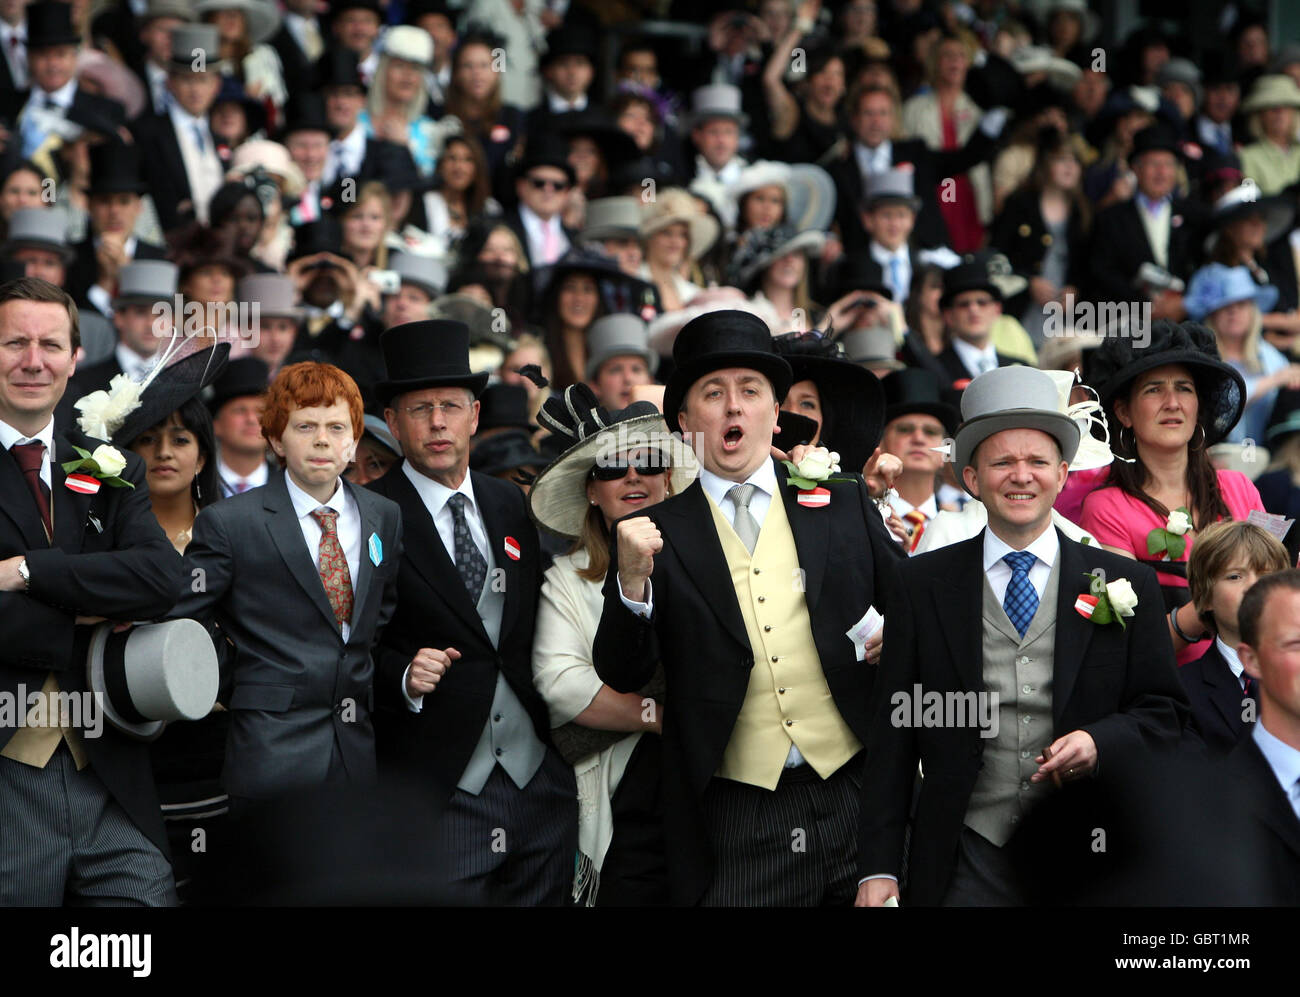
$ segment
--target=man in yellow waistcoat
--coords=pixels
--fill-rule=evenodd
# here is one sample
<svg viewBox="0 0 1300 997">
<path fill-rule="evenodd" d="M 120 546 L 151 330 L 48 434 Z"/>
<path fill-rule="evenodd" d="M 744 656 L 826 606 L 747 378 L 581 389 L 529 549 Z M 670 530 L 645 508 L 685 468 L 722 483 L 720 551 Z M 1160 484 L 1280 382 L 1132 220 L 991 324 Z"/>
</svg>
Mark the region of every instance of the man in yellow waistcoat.
<svg viewBox="0 0 1300 997">
<path fill-rule="evenodd" d="M 767 324 L 742 311 L 720 311 L 697 318 L 683 328 L 674 345 L 675 370 L 665 389 L 664 413 L 671 428 L 684 433 L 701 461 L 701 477 L 681 494 L 618 524 L 594 656 L 600 678 L 620 692 L 640 689 L 661 659 L 668 683 L 663 728 L 665 838 L 673 899 L 676 904 L 738 905 L 850 904 L 856 889 L 858 802 L 869 699 L 875 666 L 867 660 L 868 608 L 883 611 L 882 597 L 903 554 L 891 540 L 860 476 L 841 473 L 811 489 L 793 484 L 772 451 L 779 406 L 793 379 L 789 365 L 774 350 Z M 875 407 L 883 423 L 883 394 Z"/>
</svg>

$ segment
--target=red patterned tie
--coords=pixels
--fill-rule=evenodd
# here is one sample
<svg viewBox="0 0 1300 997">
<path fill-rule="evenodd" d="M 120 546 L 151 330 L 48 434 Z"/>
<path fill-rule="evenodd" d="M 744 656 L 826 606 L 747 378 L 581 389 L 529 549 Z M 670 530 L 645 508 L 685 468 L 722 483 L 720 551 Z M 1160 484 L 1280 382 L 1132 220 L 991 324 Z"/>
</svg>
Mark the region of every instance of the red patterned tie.
<svg viewBox="0 0 1300 997">
<path fill-rule="evenodd" d="M 31 490 L 39 510 L 48 540 L 52 535 L 52 525 L 49 496 L 49 490 L 40 476 L 46 446 L 40 440 L 28 443 L 12 445 L 11 451 Z"/>
<path fill-rule="evenodd" d="M 903 520 L 909 524 L 909 534 L 908 553 L 914 552 L 923 534 L 928 517 L 918 510 L 914 509 L 904 514 Z"/>
<path fill-rule="evenodd" d="M 313 511 L 312 515 L 320 525 L 322 532 L 319 547 L 319 574 L 336 619 L 341 628 L 350 622 L 353 605 L 353 594 L 348 566 L 337 533 L 336 524 L 338 513 L 330 509 L 323 508 Z"/>
</svg>

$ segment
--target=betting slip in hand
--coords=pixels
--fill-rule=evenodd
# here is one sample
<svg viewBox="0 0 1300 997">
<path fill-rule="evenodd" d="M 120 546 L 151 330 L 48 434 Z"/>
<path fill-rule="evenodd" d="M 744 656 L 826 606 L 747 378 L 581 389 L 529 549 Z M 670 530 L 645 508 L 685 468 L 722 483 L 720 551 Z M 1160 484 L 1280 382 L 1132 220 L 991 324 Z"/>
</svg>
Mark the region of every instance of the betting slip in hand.
<svg viewBox="0 0 1300 997">
<path fill-rule="evenodd" d="M 1283 541 L 1286 535 L 1294 521 L 1282 515 L 1272 514 L 1258 510 L 1251 510 L 1248 515 L 1247 523 L 1258 526 L 1276 538 L 1279 542 Z"/>
<path fill-rule="evenodd" d="M 846 632 L 846 636 L 853 642 L 857 661 L 865 660 L 867 642 L 880 631 L 884 623 L 883 617 L 873 607 L 869 607 L 865 615 Z"/>
</svg>

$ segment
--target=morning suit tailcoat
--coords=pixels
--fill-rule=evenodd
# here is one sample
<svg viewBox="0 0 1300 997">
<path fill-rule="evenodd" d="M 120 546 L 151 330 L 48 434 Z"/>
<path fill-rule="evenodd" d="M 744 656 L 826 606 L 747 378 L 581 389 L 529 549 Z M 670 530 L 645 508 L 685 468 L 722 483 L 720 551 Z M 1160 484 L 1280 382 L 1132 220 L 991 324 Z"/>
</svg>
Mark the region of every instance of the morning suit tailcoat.
<svg viewBox="0 0 1300 997">
<path fill-rule="evenodd" d="M 655 522 L 664 540 L 651 577 L 653 614 L 646 620 L 621 603 L 615 548 L 605 586 L 605 606 L 594 644 L 594 664 L 601 679 L 618 692 L 642 689 L 661 660 L 667 684 L 663 740 L 664 827 L 672 898 L 675 904 L 696 904 L 711 880 L 713 866 L 700 801 L 721 763 L 746 696 L 754 654 L 706 494 L 698 480 L 681 493 L 641 513 Z M 778 500 L 783 502 L 797 550 L 816 651 L 837 710 L 859 740 L 866 742 L 869 700 L 875 667 L 856 659 L 855 645 L 846 634 L 873 605 L 882 612 L 894 569 L 905 556 L 888 534 L 861 478 L 825 482 L 832 500 L 824 507 L 802 507 L 783 467 L 777 466 Z"/>
<path fill-rule="evenodd" d="M 67 271 L 65 288 L 81 309 L 97 309 L 88 296 L 88 290 L 99 280 L 99 269 L 93 235 L 88 233 L 85 238 L 74 246 L 75 256 Z M 167 248 L 138 238 L 131 262 L 141 260 L 166 260 L 168 256 Z"/>
<path fill-rule="evenodd" d="M 164 112 L 153 115 L 143 115 L 132 124 L 132 131 L 136 141 L 144 152 L 141 167 L 156 209 L 162 230 L 166 233 L 193 221 L 195 216 L 191 187 L 179 141 L 170 115 Z"/>
<path fill-rule="evenodd" d="M 1119 302 L 1140 301 L 1143 293 L 1136 281 L 1141 264 L 1155 261 L 1155 256 L 1140 215 L 1141 210 L 1135 197 L 1100 211 L 1094 220 L 1089 257 L 1091 261 L 1091 296 L 1094 300 Z M 1203 234 L 1203 213 L 1193 202 L 1176 199 L 1171 203 L 1166 270 L 1187 282 L 1198 262 Z"/>
<path fill-rule="evenodd" d="M 1238 844 L 1251 863 L 1249 878 L 1254 894 L 1245 902 L 1255 906 L 1300 906 L 1300 822 L 1277 777 L 1249 731 L 1227 757 L 1225 767 L 1233 788 L 1230 805 L 1241 808 L 1234 816 L 1243 826 L 1245 839 Z"/>
<path fill-rule="evenodd" d="M 1178 672 L 1191 706 L 1191 727 L 1212 755 L 1223 755 L 1232 750 L 1252 726 L 1243 721 L 1243 688 L 1219 650 L 1217 642 L 1212 641 L 1203 656 L 1180 667 Z"/>
<path fill-rule="evenodd" d="M 342 487 L 357 501 L 360 517 L 360 553 L 352 579 L 353 605 L 349 636 L 345 643 L 291 499 L 283 472 L 273 470 L 267 484 L 206 507 L 196 520 L 185 558 L 191 589 L 172 612 L 221 629 L 217 644 L 222 653 L 221 702 L 232 712 L 223 780 L 232 796 L 261 800 L 327 782 L 332 756 L 341 756 L 343 775 L 350 782 L 374 781 L 376 769 L 372 713 L 373 645 L 394 607 L 396 575 L 402 548 L 401 520 L 394 505 L 346 481 Z"/>
<path fill-rule="evenodd" d="M 0 694 L 13 698 L 20 685 L 35 693 L 53 671 L 63 692 L 87 691 L 86 657 L 93 628 L 75 625 L 76 616 L 100 616 L 113 620 L 145 621 L 165 616 L 182 590 L 182 562 L 152 514 L 142 460 L 128 451 L 121 477 L 135 488 L 100 487 L 93 496 L 68 489 L 61 462 L 79 459 L 73 445 L 92 451 L 102 443 L 56 421 L 51 468 L 52 545 L 47 539 L 34 497 L 11 451 L 0 449 L 0 559 L 25 555 L 30 573 L 30 592 L 0 592 Z M 82 739 L 91 769 L 139 829 L 167 856 L 169 852 L 146 743 L 127 737 L 105 722 L 101 736 Z M 14 725 L 0 725 L 0 749 L 16 734 Z"/>
<path fill-rule="evenodd" d="M 473 489 L 498 573 L 488 575 L 487 584 L 504 586 L 504 606 L 498 642 L 494 648 L 475 606 L 423 500 L 398 461 L 385 476 L 368 486 L 396 503 L 401 511 L 406 540 L 398 576 L 398 605 L 377 652 L 376 685 L 380 763 L 431 784 L 444 801 L 453 794 L 489 719 L 498 673 L 502 673 L 530 717 L 539 740 L 550 744 L 548 712 L 532 681 L 531 657 L 535 618 L 542 577 L 541 549 L 521 491 L 515 484 L 470 471 Z M 411 712 L 402 693 L 405 672 L 416 653 L 422 648 L 457 649 L 462 656 L 453 662 L 434 691 L 424 697 L 420 713 Z M 506 555 L 505 539 L 515 540 L 518 560 Z"/>
<path fill-rule="evenodd" d="M 943 900 L 957 861 L 958 843 L 987 742 L 977 725 L 914 727 L 892 724 L 896 692 L 946 695 L 985 691 L 983 640 L 984 533 L 977 537 L 912 558 L 899 571 L 897 592 L 892 594 L 873 706 L 861 811 L 861 875 L 901 874 L 905 832 L 920 760 L 923 774 L 911 830 L 908 880 L 901 895 L 904 905 L 939 905 Z M 1177 676 L 1158 583 L 1152 570 L 1125 557 L 1073 542 L 1058 531 L 1060 546 L 1052 698 L 1052 731 L 1044 732 L 1043 745 L 1079 728 L 1091 735 L 1097 747 L 1097 782 L 1142 761 L 1154 749 L 1177 746 L 1188 710 Z M 1092 623 L 1075 610 L 1076 598 L 1089 590 L 1085 573 L 1103 569 L 1108 580 L 1128 578 L 1138 598 L 1137 613 L 1125 625 Z M 1067 842 L 1057 842 L 1056 862 L 1068 863 Z M 1067 782 L 1063 797 L 1076 790 Z"/>
</svg>

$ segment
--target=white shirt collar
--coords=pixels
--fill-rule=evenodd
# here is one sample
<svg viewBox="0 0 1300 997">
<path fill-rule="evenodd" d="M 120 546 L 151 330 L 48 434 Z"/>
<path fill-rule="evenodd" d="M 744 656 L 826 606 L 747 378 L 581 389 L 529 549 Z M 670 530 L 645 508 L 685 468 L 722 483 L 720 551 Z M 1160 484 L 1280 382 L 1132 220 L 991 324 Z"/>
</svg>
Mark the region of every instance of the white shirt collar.
<svg viewBox="0 0 1300 997">
<path fill-rule="evenodd" d="M 287 489 L 297 517 L 302 518 L 323 507 L 328 507 L 340 515 L 344 514 L 346 502 L 346 494 L 341 476 L 336 482 L 336 488 L 328 501 L 323 504 L 297 486 L 286 469 L 284 476 Z"/>
<path fill-rule="evenodd" d="M 869 148 L 856 140 L 853 145 L 855 156 L 861 173 L 874 173 L 887 169 L 892 160 L 892 141 L 887 139 L 874 149 Z"/>
<path fill-rule="evenodd" d="M 443 510 L 447 502 L 453 494 L 464 494 L 470 508 L 477 508 L 472 482 L 472 474 L 467 470 L 459 487 L 453 490 L 416 470 L 409 461 L 403 461 L 402 466 L 403 471 L 415 488 L 433 518 L 437 518 Z"/>
<path fill-rule="evenodd" d="M 47 97 L 66 111 L 74 101 L 77 90 L 77 80 L 75 77 L 62 87 L 51 93 L 47 93 L 35 84 L 32 85 L 30 100 L 42 105 Z"/>
<path fill-rule="evenodd" d="M 184 129 L 188 137 L 192 137 L 192 130 L 195 125 L 199 126 L 206 136 L 208 129 L 208 123 L 206 118 L 195 117 L 183 109 L 177 101 L 173 98 L 168 107 L 168 113 L 171 117 L 178 130 Z"/>
<path fill-rule="evenodd" d="M 988 369 L 995 369 L 998 365 L 996 350 L 991 338 L 985 348 L 981 349 L 954 335 L 951 342 L 954 349 L 966 368 L 977 373 L 982 372 L 981 360 L 988 361 Z"/>
<path fill-rule="evenodd" d="M 907 244 L 902 245 L 897 250 L 891 251 L 873 239 L 869 242 L 869 250 L 873 259 L 877 262 L 887 267 L 890 261 L 896 258 L 910 262 Z"/>
<path fill-rule="evenodd" d="M 775 466 L 770 458 L 765 458 L 760 466 L 742 482 L 738 482 L 724 478 L 702 467 L 700 471 L 700 484 L 710 499 L 719 507 L 731 488 L 742 483 L 752 484 L 769 496 L 775 497 L 778 485 Z"/>
<path fill-rule="evenodd" d="M 1236 679 L 1241 682 L 1244 671 L 1244 667 L 1241 662 L 1237 651 L 1225 643 L 1220 636 L 1216 636 L 1215 645 Z"/>
<path fill-rule="evenodd" d="M 269 467 L 265 461 L 261 461 L 253 472 L 246 476 L 241 475 L 228 466 L 224 461 L 218 458 L 218 473 L 222 480 L 232 488 L 241 481 L 247 482 L 250 488 L 264 485 L 269 479 Z"/>
<path fill-rule="evenodd" d="M 7 450 L 17 443 L 38 440 L 46 446 L 47 459 L 53 450 L 54 420 L 52 416 L 45 426 L 33 437 L 25 436 L 6 422 L 0 421 L 0 446 Z"/>
<path fill-rule="evenodd" d="M 141 380 L 140 375 L 152 368 L 154 357 L 145 358 L 140 356 L 120 341 L 114 348 L 114 356 L 123 372 L 135 380 Z"/>
<path fill-rule="evenodd" d="M 578 99 L 570 102 L 548 88 L 546 93 L 549 110 L 555 114 L 586 110 L 588 103 L 588 98 L 586 94 L 581 95 Z"/>
<path fill-rule="evenodd" d="M 23 43 L 25 46 L 26 27 L 25 20 L 16 26 L 6 21 L 0 20 L 0 39 L 7 45 L 9 44 L 11 37 L 18 33 L 23 39 Z"/>
<path fill-rule="evenodd" d="M 1042 534 L 1027 546 L 1024 550 L 1032 554 L 1050 568 L 1054 563 L 1059 553 L 1060 543 L 1055 527 L 1049 524 Z M 984 532 L 983 565 L 985 574 L 1007 554 L 1012 552 L 1016 549 L 1009 546 L 990 529 L 985 528 Z"/>
<path fill-rule="evenodd" d="M 936 497 L 933 493 L 919 506 L 914 506 L 895 492 L 889 499 L 890 505 L 901 518 L 915 509 L 922 513 L 928 519 L 933 519 L 938 513 L 938 506 Z"/>
<path fill-rule="evenodd" d="M 546 227 L 561 228 L 560 217 L 558 213 L 548 220 L 542 218 L 526 205 L 521 202 L 518 206 L 522 223 L 527 230 L 541 234 Z"/>
<path fill-rule="evenodd" d="M 1296 805 L 1291 795 L 1300 777 L 1300 751 L 1271 734 L 1261 720 L 1255 723 L 1252 735 L 1258 747 L 1281 784 L 1293 809 Z"/>
</svg>

